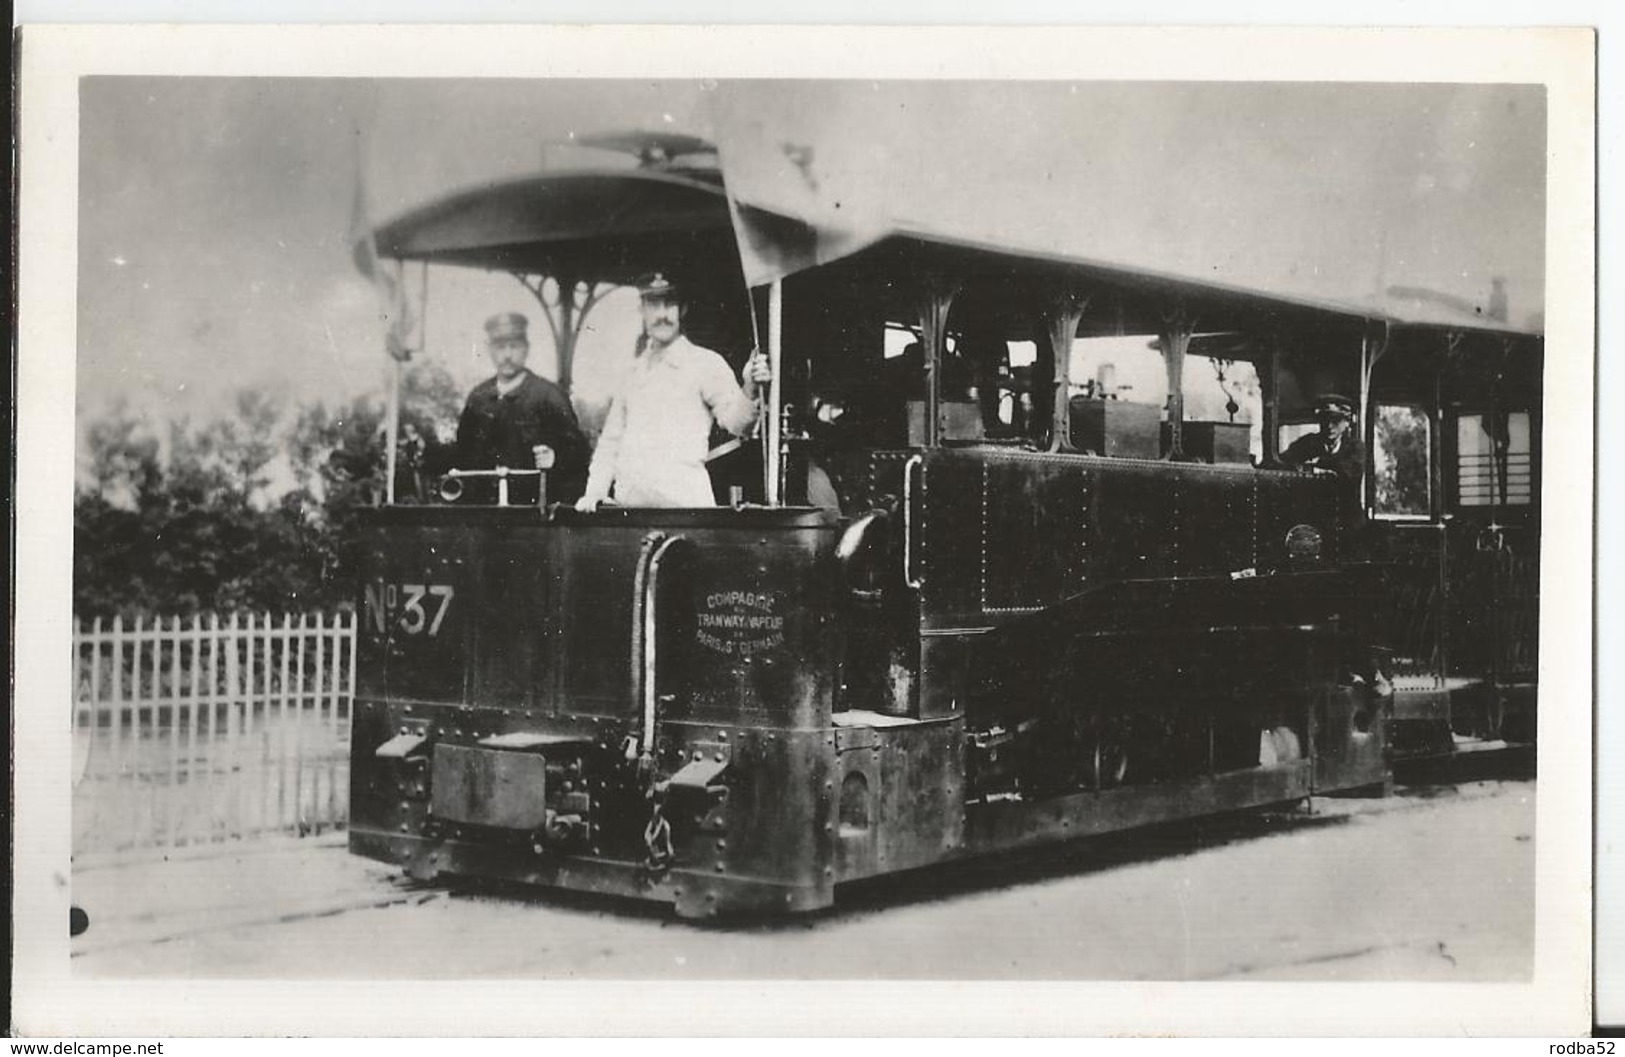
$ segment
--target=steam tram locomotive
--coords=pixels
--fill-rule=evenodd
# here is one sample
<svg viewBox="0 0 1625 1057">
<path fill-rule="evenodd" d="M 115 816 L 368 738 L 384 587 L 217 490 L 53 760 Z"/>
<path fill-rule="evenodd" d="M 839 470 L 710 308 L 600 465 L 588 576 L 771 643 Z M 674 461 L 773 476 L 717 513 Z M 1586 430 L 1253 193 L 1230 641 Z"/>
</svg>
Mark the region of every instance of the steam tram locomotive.
<svg viewBox="0 0 1625 1057">
<path fill-rule="evenodd" d="M 1393 753 L 1449 753 L 1458 743 L 1532 734 L 1538 567 L 1541 338 L 1483 314 L 1456 325 L 1370 317 L 1348 309 L 1107 269 L 1074 260 L 898 229 L 850 257 L 791 275 L 750 310 L 721 178 L 694 142 L 635 168 L 541 175 L 441 200 L 376 230 L 381 256 L 512 272 L 537 293 L 555 333 L 565 386 L 584 312 L 601 292 L 656 267 L 686 279 L 689 335 L 740 365 L 751 348 L 774 343 L 780 364 L 766 480 L 749 448 L 712 463 L 720 505 L 705 510 L 406 503 L 372 511 L 352 737 L 351 850 L 403 865 L 412 876 L 471 875 L 670 902 L 682 916 L 824 908 L 842 882 L 1092 834 L 1386 784 Z M 1356 394 L 1371 465 L 1359 493 L 1337 476 L 1282 468 L 1277 457 L 1326 389 Z M 1166 410 L 1070 380 L 1073 340 L 1105 334 L 1150 334 L 1169 379 Z M 1262 455 L 1249 453 L 1243 424 L 1186 420 L 1183 371 L 1206 355 L 1254 364 L 1261 391 Z M 917 335 L 918 347 L 887 357 L 887 328 Z"/>
</svg>

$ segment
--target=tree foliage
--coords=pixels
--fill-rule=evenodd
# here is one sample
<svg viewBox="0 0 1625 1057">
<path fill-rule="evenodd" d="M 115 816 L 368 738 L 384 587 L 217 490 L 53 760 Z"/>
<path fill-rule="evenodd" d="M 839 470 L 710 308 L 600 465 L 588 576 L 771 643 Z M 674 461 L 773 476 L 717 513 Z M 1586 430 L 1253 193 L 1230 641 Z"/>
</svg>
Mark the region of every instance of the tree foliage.
<svg viewBox="0 0 1625 1057">
<path fill-rule="evenodd" d="M 1430 470 L 1428 450 L 1429 440 L 1429 420 L 1421 409 L 1408 405 L 1379 405 L 1375 421 L 1375 447 L 1373 461 L 1375 484 L 1375 508 L 1379 513 L 1400 514 L 1425 514 L 1429 512 Z"/>
<path fill-rule="evenodd" d="M 240 392 L 228 415 L 201 423 L 172 422 L 163 435 L 124 405 L 115 406 L 85 429 L 86 464 L 75 495 L 74 604 L 80 618 L 212 612 L 328 609 L 351 603 L 362 545 L 357 511 L 382 501 L 385 458 L 383 401 L 363 396 L 335 408 L 322 405 L 291 410 L 261 391 Z M 440 368 L 419 366 L 408 372 L 403 385 L 398 499 L 417 493 L 417 478 L 435 471 L 453 431 L 460 398 L 449 376 Z"/>
</svg>

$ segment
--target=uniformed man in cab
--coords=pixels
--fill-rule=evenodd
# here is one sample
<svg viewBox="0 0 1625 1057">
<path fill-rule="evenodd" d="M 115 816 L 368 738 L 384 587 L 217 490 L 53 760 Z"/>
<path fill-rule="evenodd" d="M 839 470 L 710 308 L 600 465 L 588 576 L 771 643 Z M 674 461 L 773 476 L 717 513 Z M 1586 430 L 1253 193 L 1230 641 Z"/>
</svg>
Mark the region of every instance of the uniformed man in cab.
<svg viewBox="0 0 1625 1057">
<path fill-rule="evenodd" d="M 1289 466 L 1335 473 L 1340 479 L 1341 518 L 1348 533 L 1343 544 L 1346 558 L 1359 557 L 1371 543 L 1363 532 L 1365 522 L 1362 487 L 1365 464 L 1364 447 L 1356 428 L 1355 402 L 1340 394 L 1326 393 L 1317 398 L 1315 408 L 1319 431 L 1299 438 L 1281 454 L 1281 461 Z M 1353 683 L 1367 686 L 1382 702 L 1391 700 L 1392 681 L 1382 669 L 1380 656 L 1368 645 L 1379 637 L 1374 616 L 1367 607 L 1355 606 L 1350 614 L 1355 643 L 1345 661 Z"/>
<path fill-rule="evenodd" d="M 466 470 L 505 468 L 548 470 L 548 498 L 571 502 L 581 494 L 586 462 L 586 445 L 570 400 L 556 384 L 533 373 L 525 366 L 529 350 L 527 317 L 517 312 L 503 312 L 485 322 L 486 349 L 494 368 L 494 376 L 472 389 L 459 421 L 456 468 Z M 517 478 L 510 486 L 511 503 L 535 502 L 536 492 L 534 478 Z M 495 488 L 487 481 L 477 485 L 481 498 L 495 494 Z"/>
<path fill-rule="evenodd" d="M 1316 399 L 1315 412 L 1319 430 L 1295 440 L 1280 456 L 1281 462 L 1290 467 L 1335 473 L 1340 478 L 1340 501 L 1344 523 L 1357 530 L 1364 521 L 1362 482 L 1365 466 L 1365 451 L 1356 426 L 1355 404 L 1347 396 L 1327 392 Z"/>
<path fill-rule="evenodd" d="M 1280 460 L 1288 466 L 1329 470 L 1350 481 L 1359 482 L 1364 470 L 1364 449 L 1355 427 L 1355 410 L 1353 401 L 1339 394 L 1327 393 L 1317 399 L 1314 409 L 1319 431 L 1299 438 L 1282 453 Z"/>
</svg>

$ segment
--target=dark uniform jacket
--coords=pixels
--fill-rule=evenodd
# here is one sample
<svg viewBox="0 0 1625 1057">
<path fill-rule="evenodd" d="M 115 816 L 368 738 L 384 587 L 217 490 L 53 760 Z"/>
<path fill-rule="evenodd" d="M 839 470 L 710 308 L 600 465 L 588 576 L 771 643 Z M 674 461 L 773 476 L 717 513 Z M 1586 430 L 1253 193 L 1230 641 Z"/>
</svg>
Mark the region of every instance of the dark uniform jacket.
<svg viewBox="0 0 1625 1057">
<path fill-rule="evenodd" d="M 1342 484 L 1340 501 L 1345 522 L 1357 526 L 1363 519 L 1363 498 L 1361 485 L 1365 462 L 1363 444 L 1352 428 L 1345 435 L 1342 443 L 1336 452 L 1328 452 L 1324 436 L 1319 432 L 1300 437 L 1281 454 L 1281 461 L 1289 466 L 1314 468 L 1333 471 L 1340 477 Z"/>
<path fill-rule="evenodd" d="M 515 469 L 534 469 L 533 446 L 544 443 L 555 450 L 555 465 L 548 475 L 548 502 L 570 502 L 579 496 L 584 486 L 588 451 L 571 403 L 559 387 L 527 370 L 518 386 L 504 395 L 498 392 L 494 377 L 472 389 L 459 422 L 456 465 L 460 469 L 491 469 L 500 465 Z M 515 503 L 535 500 L 535 488 L 524 480 L 511 485 L 510 501 Z M 494 501 L 495 487 L 483 486 L 468 493 L 479 501 Z"/>
<path fill-rule="evenodd" d="M 1328 452 L 1324 435 L 1318 432 L 1300 437 L 1283 452 L 1281 460 L 1291 466 L 1310 467 L 1332 470 L 1346 479 L 1358 481 L 1364 470 L 1363 444 L 1351 429 L 1336 452 Z"/>
</svg>

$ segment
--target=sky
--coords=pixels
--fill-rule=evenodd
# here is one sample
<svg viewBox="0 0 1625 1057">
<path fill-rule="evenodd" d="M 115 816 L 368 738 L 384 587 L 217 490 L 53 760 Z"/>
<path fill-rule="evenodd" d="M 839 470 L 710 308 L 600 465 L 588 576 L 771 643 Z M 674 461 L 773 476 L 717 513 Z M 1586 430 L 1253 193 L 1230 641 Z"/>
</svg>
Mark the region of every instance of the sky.
<svg viewBox="0 0 1625 1057">
<path fill-rule="evenodd" d="M 1545 98 L 1539 86 L 1214 82 L 785 82 L 725 83 L 717 128 L 736 162 L 732 187 L 750 203 L 835 222 L 861 201 L 865 221 L 875 214 L 894 222 L 1080 257 L 1105 265 L 1402 314 L 1406 319 L 1431 318 L 1448 297 L 1484 306 L 1495 278 L 1505 278 L 1512 321 L 1521 325 L 1542 310 L 1544 283 Z M 774 148 L 788 138 L 828 193 L 817 193 L 773 170 Z"/>
<path fill-rule="evenodd" d="M 89 78 L 81 87 L 79 405 L 87 416 L 118 398 L 156 419 L 219 414 L 240 388 L 259 388 L 296 402 L 335 401 L 382 389 L 387 374 L 376 294 L 354 267 L 348 241 L 358 168 L 363 172 L 375 222 L 440 194 L 536 169 L 547 141 L 566 140 L 575 128 L 659 127 L 687 117 L 693 87 L 614 83 L 560 87 L 532 82 L 376 82 L 323 79 Z M 469 385 L 486 374 L 478 327 L 491 312 L 530 309 L 530 296 L 510 277 L 436 268 L 432 273 L 426 356 Z"/>
<path fill-rule="evenodd" d="M 1544 118 L 1540 89 L 1483 87 L 902 82 L 776 82 L 745 93 L 757 113 L 818 143 L 823 167 L 864 176 L 847 182 L 913 224 L 1226 282 L 1269 282 L 1308 296 L 1367 297 L 1395 284 L 1431 286 L 1482 300 L 1492 272 L 1506 277 L 1516 323 L 1543 308 Z M 362 173 L 375 222 L 452 191 L 536 170 L 575 134 L 635 128 L 711 133 L 706 82 L 94 77 L 81 82 L 78 393 L 82 421 L 119 398 L 155 420 L 221 414 L 237 389 L 258 388 L 299 404 L 382 392 L 387 374 L 375 293 L 353 266 L 348 243 L 357 174 Z M 551 352 L 530 297 L 511 277 L 433 268 L 423 358 L 446 367 L 465 388 L 486 375 L 479 324 L 494 311 L 527 309 L 538 328 L 532 364 L 547 374 Z M 625 298 L 599 309 L 580 346 L 581 387 L 603 385 L 593 366 L 623 355 L 636 322 Z"/>
</svg>

